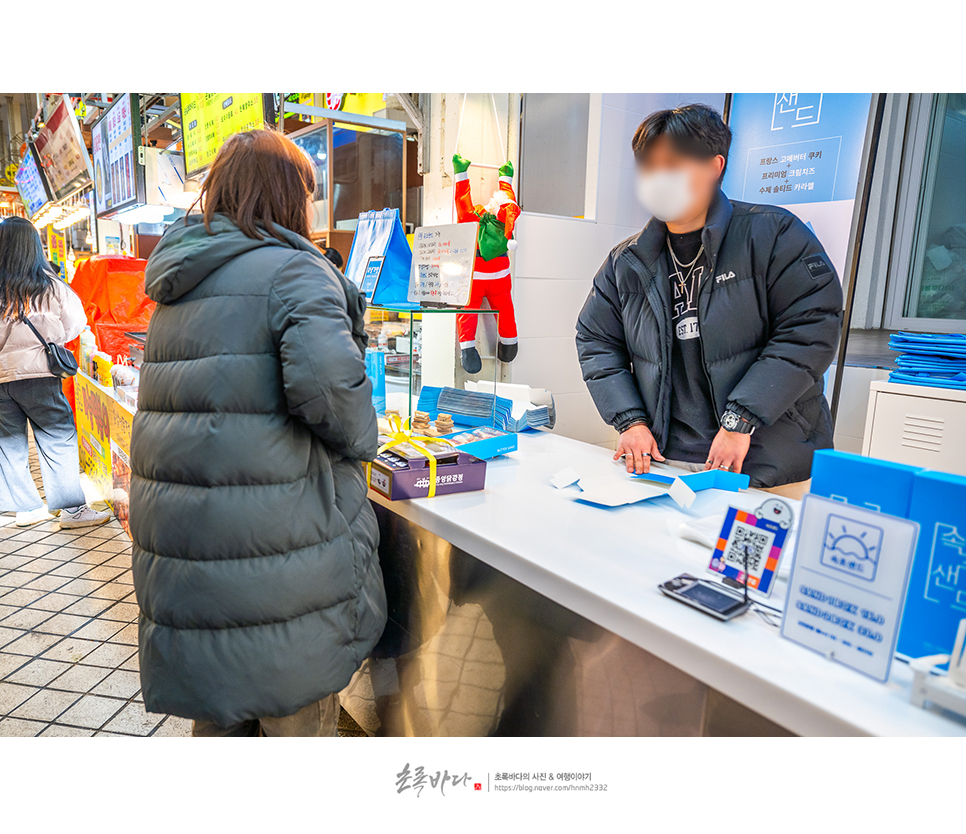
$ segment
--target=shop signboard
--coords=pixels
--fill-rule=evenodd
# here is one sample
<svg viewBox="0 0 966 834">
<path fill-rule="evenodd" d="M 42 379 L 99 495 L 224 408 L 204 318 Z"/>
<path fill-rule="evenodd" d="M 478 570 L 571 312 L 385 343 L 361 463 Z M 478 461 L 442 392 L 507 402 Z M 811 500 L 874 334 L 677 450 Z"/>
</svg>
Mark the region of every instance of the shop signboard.
<svg viewBox="0 0 966 834">
<path fill-rule="evenodd" d="M 125 209 L 145 203 L 145 180 L 141 141 L 140 107 L 138 94 L 126 93 L 118 96 L 104 114 L 92 127 L 92 151 L 93 155 L 95 206 L 97 217 L 110 217 Z"/>
<path fill-rule="evenodd" d="M 111 408 L 115 400 L 82 372 L 75 376 L 75 410 L 81 468 L 87 474 L 98 498 L 110 502 L 113 488 L 110 439 Z"/>
<path fill-rule="evenodd" d="M 61 278 L 66 278 L 66 267 L 67 253 L 66 234 L 63 230 L 55 230 L 51 224 L 47 229 L 48 256 L 50 260 L 58 265 L 59 269 L 59 274 Z"/>
<path fill-rule="evenodd" d="M 112 503 L 116 517 L 130 536 L 130 523 L 129 512 L 131 475 L 130 454 L 131 434 L 134 414 L 132 410 L 115 399 L 112 398 L 110 416 L 110 439 L 112 482 Z"/>
<path fill-rule="evenodd" d="M 463 307 L 469 302 L 476 251 L 478 223 L 459 223 L 416 228 L 413 238 L 413 254 L 408 296 L 409 302 L 426 302 Z"/>
<path fill-rule="evenodd" d="M 92 182 L 91 165 L 78 122 L 66 98 L 62 96 L 35 139 L 35 147 L 40 164 L 43 168 L 54 200 L 63 200 Z"/>
<path fill-rule="evenodd" d="M 802 518 L 781 628 L 782 636 L 884 683 L 889 678 L 919 527 L 916 522 L 814 495 L 806 495 L 802 507 Z"/>
<path fill-rule="evenodd" d="M 723 189 L 730 199 L 787 208 L 808 224 L 822 243 L 840 277 L 844 274 L 852 216 L 872 98 L 871 94 L 811 93 L 732 94 L 729 121 L 733 138 Z"/>
<path fill-rule="evenodd" d="M 213 161 L 223 143 L 233 134 L 264 127 L 265 118 L 264 93 L 181 93 L 181 103 L 186 176 L 191 177 L 208 167 Z"/>
<path fill-rule="evenodd" d="M 920 523 L 922 532 L 913 567 L 897 649 L 901 655 L 912 658 L 951 653 L 960 620 L 966 619 L 966 477 L 939 472 L 923 471 L 915 476 L 909 517 Z"/>
<path fill-rule="evenodd" d="M 15 175 L 15 183 L 29 219 L 35 218 L 52 199 L 45 179 L 36 160 L 36 156 L 31 143 L 28 142 L 24 156 Z"/>
</svg>

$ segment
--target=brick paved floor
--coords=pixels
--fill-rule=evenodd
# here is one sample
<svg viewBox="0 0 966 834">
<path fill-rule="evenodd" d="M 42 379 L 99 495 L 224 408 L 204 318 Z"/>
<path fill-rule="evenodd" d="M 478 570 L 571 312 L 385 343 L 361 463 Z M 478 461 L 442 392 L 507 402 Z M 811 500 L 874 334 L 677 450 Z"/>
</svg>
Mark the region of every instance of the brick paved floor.
<svg viewBox="0 0 966 834">
<path fill-rule="evenodd" d="M 0 514 L 0 736 L 190 736 L 191 721 L 177 717 L 146 713 L 141 695 L 137 651 L 138 612 L 131 571 L 131 542 L 116 518 L 99 527 L 60 531 L 55 520 L 17 529 L 14 514 Z M 338 728 L 342 737 L 366 735 L 343 710 Z M 43 493 L 36 454 L 31 441 L 31 470 L 39 490 Z"/>
<path fill-rule="evenodd" d="M 190 720 L 146 713 L 141 696 L 137 652 L 138 609 L 131 576 L 131 541 L 115 518 L 99 527 L 60 531 L 55 520 L 24 528 L 14 527 L 14 514 L 0 515 L 0 736 L 189 736 Z M 36 454 L 31 437 L 31 470 L 39 490 L 44 494 Z"/>
<path fill-rule="evenodd" d="M 0 555 L 0 736 L 112 736 L 182 736 L 190 734 L 190 722 L 179 718 L 146 713 L 141 698 L 137 659 L 137 608 L 132 581 L 130 541 L 116 519 L 100 527 L 61 532 L 53 520 L 24 529 L 13 526 L 13 515 L 0 517 Z"/>
</svg>

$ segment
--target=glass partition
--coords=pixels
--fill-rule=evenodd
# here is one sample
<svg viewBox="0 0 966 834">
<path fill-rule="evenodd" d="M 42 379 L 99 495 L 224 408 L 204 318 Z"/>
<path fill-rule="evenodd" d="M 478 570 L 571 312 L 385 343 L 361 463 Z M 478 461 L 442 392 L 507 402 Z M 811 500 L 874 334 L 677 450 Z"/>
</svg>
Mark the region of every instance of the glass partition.
<svg viewBox="0 0 966 834">
<path fill-rule="evenodd" d="M 318 123 L 289 135 L 290 139 L 304 152 L 313 165 L 316 175 L 316 189 L 314 197 L 314 214 L 311 232 L 314 240 L 326 239 L 331 246 L 334 238 L 338 239 L 345 258 L 361 212 L 390 208 L 398 209 L 405 224 L 404 131 L 379 128 L 348 121 L 325 119 Z"/>
<path fill-rule="evenodd" d="M 392 208 L 403 209 L 403 133 L 337 124 L 333 127 L 333 218 L 336 229 L 347 230 L 354 229 L 360 212 Z"/>
<path fill-rule="evenodd" d="M 921 191 L 911 269 L 902 314 L 907 319 L 944 320 L 960 330 L 966 318 L 966 93 L 952 93 L 937 97 L 933 118 Z"/>
</svg>

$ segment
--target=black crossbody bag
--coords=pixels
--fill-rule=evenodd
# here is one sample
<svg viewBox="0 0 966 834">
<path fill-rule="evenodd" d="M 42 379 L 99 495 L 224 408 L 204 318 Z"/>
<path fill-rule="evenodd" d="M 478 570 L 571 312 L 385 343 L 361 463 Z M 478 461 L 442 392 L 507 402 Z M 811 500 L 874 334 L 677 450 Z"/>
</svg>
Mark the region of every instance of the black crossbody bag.
<svg viewBox="0 0 966 834">
<path fill-rule="evenodd" d="M 35 327 L 25 318 L 21 318 L 22 322 L 27 325 L 44 347 L 49 371 L 55 377 L 65 379 L 74 376 L 78 370 L 78 364 L 73 354 L 62 346 L 47 342 Z"/>
</svg>

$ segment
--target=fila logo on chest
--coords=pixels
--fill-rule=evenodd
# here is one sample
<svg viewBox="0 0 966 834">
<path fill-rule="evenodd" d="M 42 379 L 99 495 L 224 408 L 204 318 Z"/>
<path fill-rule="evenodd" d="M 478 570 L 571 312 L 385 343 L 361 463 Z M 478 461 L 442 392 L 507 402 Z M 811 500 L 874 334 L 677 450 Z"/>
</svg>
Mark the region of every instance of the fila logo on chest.
<svg viewBox="0 0 966 834">
<path fill-rule="evenodd" d="M 716 284 L 720 284 L 736 278 L 736 274 L 732 271 L 728 271 L 730 272 L 718 274 L 714 279 Z"/>
</svg>

